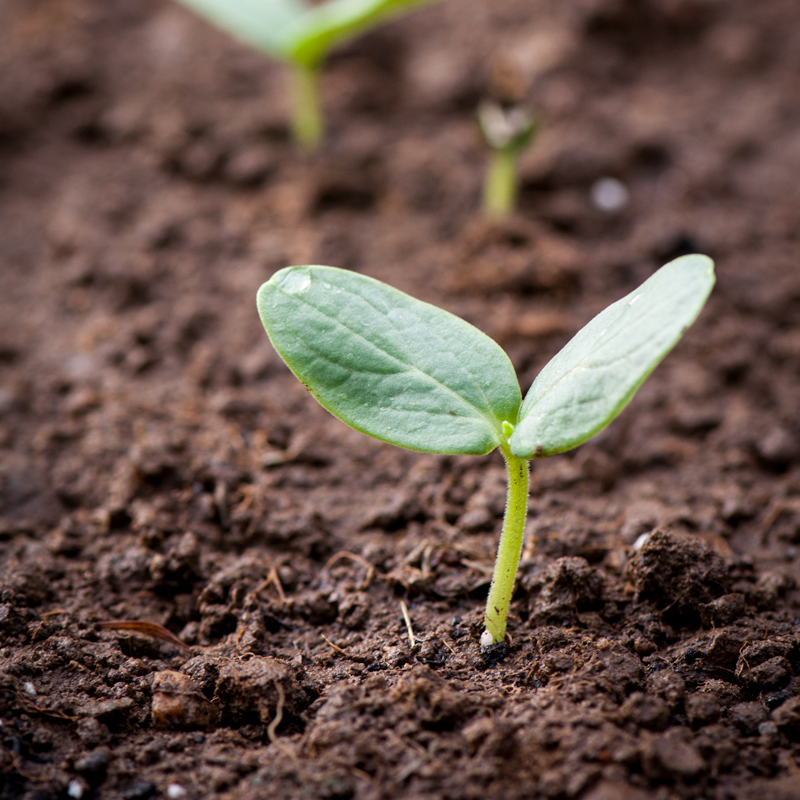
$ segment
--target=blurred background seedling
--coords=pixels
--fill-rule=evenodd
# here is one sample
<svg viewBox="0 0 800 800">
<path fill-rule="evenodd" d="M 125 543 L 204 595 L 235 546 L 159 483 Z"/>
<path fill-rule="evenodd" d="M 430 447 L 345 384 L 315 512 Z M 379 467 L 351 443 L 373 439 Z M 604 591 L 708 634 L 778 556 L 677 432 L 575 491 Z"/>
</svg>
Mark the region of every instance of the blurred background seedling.
<svg viewBox="0 0 800 800">
<path fill-rule="evenodd" d="M 539 126 L 539 119 L 526 101 L 529 86 L 528 81 L 517 64 L 502 52 L 495 56 L 490 69 L 488 95 L 478 106 L 477 119 L 482 139 L 491 152 L 484 181 L 482 207 L 484 215 L 492 219 L 504 219 L 515 211 L 517 196 L 517 164 L 520 154 L 532 143 Z"/>
<path fill-rule="evenodd" d="M 295 141 L 307 150 L 318 149 L 324 134 L 324 119 L 319 98 L 318 77 L 321 63 L 332 48 L 394 17 L 399 16 L 432 0 L 329 0 L 321 4 L 312 5 L 302 0 L 179 0 L 184 4 L 236 38 L 287 63 L 292 71 L 293 116 L 292 127 Z"/>
<path fill-rule="evenodd" d="M 483 212 L 490 218 L 501 219 L 507 217 L 515 210 L 517 190 L 517 162 L 519 154 L 529 145 L 534 136 L 537 126 L 537 120 L 531 111 L 523 105 L 506 107 L 492 99 L 480 103 L 477 116 L 480 129 L 484 140 L 491 152 L 483 189 Z"/>
</svg>

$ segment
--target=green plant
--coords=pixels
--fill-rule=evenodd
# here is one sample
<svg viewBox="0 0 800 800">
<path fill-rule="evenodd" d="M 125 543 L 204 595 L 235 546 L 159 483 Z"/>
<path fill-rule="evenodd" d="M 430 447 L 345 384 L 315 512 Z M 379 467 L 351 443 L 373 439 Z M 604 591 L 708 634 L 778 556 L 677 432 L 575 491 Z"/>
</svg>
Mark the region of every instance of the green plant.
<svg viewBox="0 0 800 800">
<path fill-rule="evenodd" d="M 294 114 L 293 129 L 296 140 L 307 149 L 314 149 L 319 143 L 323 133 L 323 122 L 318 99 L 317 78 L 320 64 L 331 48 L 386 20 L 430 0 L 328 0 L 320 5 L 311 5 L 303 0 L 179 0 L 184 4 L 204 16 L 210 21 L 237 38 L 290 64 L 293 69 Z"/>
<path fill-rule="evenodd" d="M 500 346 L 466 321 L 370 278 L 351 272 L 324 266 L 294 266 L 279 271 L 258 291 L 257 308 L 271 342 L 292 371 L 326 409 L 355 429 L 388 443 L 423 452 L 482 455 L 499 447 L 505 459 L 509 477 L 507 501 L 481 643 L 485 647 L 502 641 L 520 555 L 527 510 L 529 460 L 562 453 L 586 441 L 618 415 L 646 378 L 699 314 L 714 284 L 713 262 L 703 255 L 679 257 L 656 272 L 635 291 L 605 309 L 578 332 L 538 375 L 523 401 L 513 366 Z"/>
<path fill-rule="evenodd" d="M 517 184 L 516 163 L 519 155 L 531 141 L 536 131 L 537 121 L 533 114 L 522 105 L 504 106 L 494 101 L 484 101 L 479 106 L 477 115 L 479 127 L 485 142 L 491 151 L 491 155 L 484 184 L 483 197 L 483 211 L 487 216 L 498 219 L 508 216 L 515 209 Z"/>
</svg>

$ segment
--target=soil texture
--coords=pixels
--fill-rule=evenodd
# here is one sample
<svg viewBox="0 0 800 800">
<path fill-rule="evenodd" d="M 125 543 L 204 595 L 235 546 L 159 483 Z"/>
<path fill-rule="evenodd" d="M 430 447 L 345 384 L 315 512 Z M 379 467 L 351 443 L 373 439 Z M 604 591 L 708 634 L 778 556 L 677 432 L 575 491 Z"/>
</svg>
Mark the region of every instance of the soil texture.
<svg viewBox="0 0 800 800">
<path fill-rule="evenodd" d="M 324 149 L 306 156 L 289 141 L 284 69 L 165 0 L 4 0 L 0 19 L 0 798 L 336 798 L 668 800 L 798 800 L 800 790 L 800 8 L 796 0 L 444 0 L 378 30 L 335 52 L 321 82 L 328 126 Z M 254 309 L 257 286 L 288 263 L 322 263 L 363 272 L 459 314 L 502 343 L 524 387 L 580 326 L 671 258 L 689 252 L 705 252 L 717 262 L 718 284 L 702 316 L 612 427 L 571 453 L 533 463 L 525 549 L 506 642 L 481 654 L 478 637 L 504 502 L 503 459 L 421 455 L 384 445 L 348 429 L 316 405 L 271 349 Z M 473 120 L 477 102 L 490 93 L 525 98 L 541 117 L 541 132 L 521 161 L 519 211 L 505 222 L 486 222 L 478 212 L 486 156 Z M 597 187 L 604 177 L 620 181 L 628 196 L 609 207 Z"/>
</svg>

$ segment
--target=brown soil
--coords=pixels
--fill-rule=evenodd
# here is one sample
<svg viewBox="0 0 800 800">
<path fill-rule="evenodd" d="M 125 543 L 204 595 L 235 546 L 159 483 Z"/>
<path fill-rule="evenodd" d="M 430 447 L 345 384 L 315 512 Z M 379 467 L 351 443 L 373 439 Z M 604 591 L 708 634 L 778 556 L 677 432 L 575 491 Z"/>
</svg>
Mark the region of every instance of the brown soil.
<svg viewBox="0 0 800 800">
<path fill-rule="evenodd" d="M 0 768 L 0 798 L 392 798 L 783 799 L 800 797 L 800 561 L 800 222 L 800 6 L 793 0 L 447 0 L 366 37 L 332 57 L 323 82 L 330 131 L 322 154 L 305 158 L 288 142 L 283 69 L 163 0 L 7 0 L 0 7 Z M 510 620 L 511 642 L 481 656 L 477 640 L 504 497 L 502 459 L 426 456 L 383 445 L 345 428 L 317 406 L 271 350 L 253 307 L 258 285 L 288 263 L 324 263 L 362 271 L 464 316 L 504 344 L 524 386 L 579 326 L 671 257 L 703 251 L 717 259 L 719 283 L 702 317 L 614 425 L 573 453 L 534 464 L 527 545 Z M 485 158 L 472 118 L 488 78 L 512 63 L 544 127 L 523 163 L 520 213 L 508 223 L 488 225 L 476 213 Z M 622 179 L 631 191 L 628 208 L 611 215 L 592 206 L 589 188 L 603 175 Z M 116 629 L 99 622 L 150 622 Z"/>
</svg>

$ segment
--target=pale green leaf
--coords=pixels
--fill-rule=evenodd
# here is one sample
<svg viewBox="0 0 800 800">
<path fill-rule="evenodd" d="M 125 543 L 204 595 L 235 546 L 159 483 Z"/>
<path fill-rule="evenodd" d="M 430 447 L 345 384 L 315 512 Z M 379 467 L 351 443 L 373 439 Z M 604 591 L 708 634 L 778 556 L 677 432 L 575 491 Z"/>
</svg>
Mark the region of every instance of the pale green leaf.
<svg viewBox="0 0 800 800">
<path fill-rule="evenodd" d="M 355 36 L 381 22 L 385 21 L 429 0 L 332 0 L 313 6 L 301 0 L 179 0 L 184 4 L 241 41 L 268 52 L 277 57 L 309 67 L 316 67 L 332 46 Z"/>
<path fill-rule="evenodd" d="M 241 41 L 259 49 L 265 50 L 275 56 L 289 60 L 292 58 L 291 49 L 294 45 L 288 33 L 291 24 L 296 22 L 310 10 L 303 0 L 180 0 L 181 3 L 198 13 L 220 28 Z"/>
<path fill-rule="evenodd" d="M 495 342 L 467 322 L 443 310 L 413 298 L 379 281 L 348 271 L 322 266 L 300 266 L 282 269 L 258 290 L 258 312 L 272 343 L 287 365 L 326 409 L 352 427 L 374 437 L 407 448 L 427 452 L 477 454 L 489 453 L 503 441 L 503 422 L 516 420 L 521 397 L 514 370 L 506 354 Z"/>
<path fill-rule="evenodd" d="M 314 6 L 292 24 L 287 32 L 287 37 L 290 41 L 289 47 L 294 60 L 309 67 L 315 67 L 333 46 L 351 38 L 381 22 L 387 21 L 431 0 L 327 0 L 327 2 Z"/>
<path fill-rule="evenodd" d="M 614 419 L 631 399 L 639 387 L 697 317 L 714 285 L 713 262 L 705 256 L 693 255 L 678 258 L 660 269 L 632 293 L 608 307 L 591 321 L 545 366 L 532 385 L 520 409 L 520 421 L 510 439 L 511 449 L 515 456 L 528 458 L 552 455 L 568 450 L 587 440 Z"/>
</svg>

